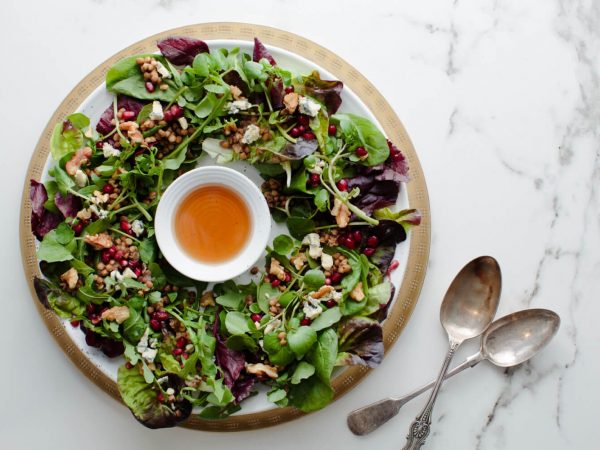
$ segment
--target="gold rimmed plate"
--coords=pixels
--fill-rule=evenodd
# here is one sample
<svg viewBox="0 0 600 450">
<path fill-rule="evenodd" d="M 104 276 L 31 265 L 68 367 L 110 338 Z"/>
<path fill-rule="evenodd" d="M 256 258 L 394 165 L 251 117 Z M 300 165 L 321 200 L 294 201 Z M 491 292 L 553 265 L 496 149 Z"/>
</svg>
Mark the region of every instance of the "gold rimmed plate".
<svg viewBox="0 0 600 450">
<path fill-rule="evenodd" d="M 33 288 L 33 278 L 40 275 L 36 251 L 36 241 L 30 230 L 31 205 L 29 199 L 29 179 L 45 180 L 50 154 L 50 138 L 54 125 L 76 110 L 88 114 L 94 122 L 110 102 L 112 97 L 104 89 L 104 78 L 108 68 L 121 58 L 137 54 L 156 52 L 156 41 L 169 36 L 189 36 L 206 41 L 211 48 L 226 47 L 240 47 L 251 54 L 253 37 L 257 37 L 267 45 L 280 66 L 302 73 L 319 70 L 323 78 L 331 77 L 343 81 L 345 86 L 341 111 L 357 113 L 372 119 L 406 156 L 410 169 L 410 181 L 402 187 L 398 206 L 420 209 L 422 217 L 421 225 L 411 228 L 407 240 L 399 245 L 396 256 L 401 266 L 391 276 L 396 289 L 396 297 L 383 324 L 384 345 L 387 353 L 401 333 L 417 301 L 425 275 L 430 245 L 430 225 L 429 204 L 425 180 L 414 148 L 401 122 L 383 96 L 355 69 L 330 51 L 304 38 L 285 31 L 258 25 L 238 23 L 207 23 L 178 28 L 154 35 L 128 47 L 99 65 L 72 90 L 51 117 L 35 149 L 29 166 L 22 198 L 20 232 L 23 263 L 32 296 L 47 327 L 64 352 L 85 375 L 108 394 L 120 401 L 116 381 L 116 367 L 122 363 L 121 359 L 111 360 L 85 346 L 83 334 L 40 305 Z M 244 402 L 239 413 L 220 420 L 206 420 L 193 415 L 182 425 L 189 428 L 217 431 L 231 431 L 253 429 L 271 426 L 302 416 L 302 412 L 290 407 L 278 408 L 257 397 Z M 332 382 L 336 399 L 358 384 L 370 370 L 361 366 L 353 366 L 339 371 Z M 238 165 L 238 170 L 245 172 L 246 168 Z"/>
</svg>

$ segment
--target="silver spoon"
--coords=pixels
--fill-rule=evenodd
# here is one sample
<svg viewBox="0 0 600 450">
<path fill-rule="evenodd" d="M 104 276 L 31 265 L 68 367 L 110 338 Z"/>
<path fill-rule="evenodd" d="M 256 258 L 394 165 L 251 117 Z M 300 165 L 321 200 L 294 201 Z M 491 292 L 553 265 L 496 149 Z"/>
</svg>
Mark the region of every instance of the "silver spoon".
<svg viewBox="0 0 600 450">
<path fill-rule="evenodd" d="M 440 388 L 454 354 L 461 344 L 466 340 L 479 336 L 490 324 L 497 310 L 501 287 L 501 272 L 497 261 L 489 256 L 482 256 L 468 263 L 457 275 L 452 282 L 442 302 L 440 313 L 440 320 L 448 335 L 449 347 L 447 354 L 430 396 L 422 411 L 411 424 L 404 450 L 419 449 L 424 443 L 430 431 L 432 410 Z"/>
<path fill-rule="evenodd" d="M 455 375 L 468 368 L 472 368 L 480 362 L 486 360 L 499 367 L 512 367 L 527 361 L 545 347 L 557 332 L 560 324 L 560 318 L 556 313 L 545 309 L 529 309 L 516 312 L 498 319 L 492 323 L 482 336 L 480 351 L 469 357 L 461 364 L 447 373 L 445 379 Z M 351 431 L 357 435 L 364 435 L 373 431 L 396 415 L 404 404 L 433 387 L 435 380 L 428 384 L 400 398 L 390 398 L 379 401 L 353 411 L 348 415 L 347 424 Z"/>
</svg>

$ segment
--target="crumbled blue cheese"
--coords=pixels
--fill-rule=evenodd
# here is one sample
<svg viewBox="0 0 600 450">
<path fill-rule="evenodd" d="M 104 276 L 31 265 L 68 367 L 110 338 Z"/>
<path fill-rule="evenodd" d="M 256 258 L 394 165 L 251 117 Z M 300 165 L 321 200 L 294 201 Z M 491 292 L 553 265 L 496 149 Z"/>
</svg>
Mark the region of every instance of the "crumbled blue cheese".
<svg viewBox="0 0 600 450">
<path fill-rule="evenodd" d="M 136 349 L 141 355 L 144 360 L 149 363 L 153 362 L 157 354 L 158 350 L 155 348 L 158 342 L 154 337 L 149 344 L 148 340 L 150 331 L 150 328 L 146 328 L 146 329 L 138 344 L 137 345 Z"/>
<path fill-rule="evenodd" d="M 228 113 L 231 114 L 236 114 L 240 112 L 241 111 L 247 110 L 252 107 L 252 104 L 246 99 L 239 99 L 241 100 L 236 100 L 227 104 Z"/>
<path fill-rule="evenodd" d="M 254 124 L 250 124 L 250 125 L 246 127 L 244 134 L 241 140 L 241 143 L 246 144 L 251 144 L 259 139 L 261 135 L 260 132 L 260 128 Z"/>
<path fill-rule="evenodd" d="M 160 76 L 164 79 L 166 79 L 171 78 L 171 74 L 169 70 L 159 61 L 155 61 L 157 62 L 156 69 Z"/>
<path fill-rule="evenodd" d="M 137 278 L 136 274 L 128 267 L 123 271 L 123 275 L 122 273 L 123 278 L 133 278 L 133 279 Z"/>
<path fill-rule="evenodd" d="M 307 319 L 313 320 L 320 315 L 323 311 L 322 307 L 319 300 L 314 299 L 308 296 L 308 299 L 303 302 L 303 311 Z"/>
<path fill-rule="evenodd" d="M 170 395 L 174 395 L 175 391 L 173 388 L 170 387 L 165 391 L 167 395 L 172 396 Z"/>
<path fill-rule="evenodd" d="M 117 157 L 121 154 L 120 150 L 116 149 L 110 144 L 106 142 L 103 145 L 102 150 L 103 148 L 103 154 L 105 158 L 116 157 Z"/>
<path fill-rule="evenodd" d="M 281 325 L 281 321 L 280 319 L 276 319 L 276 320 L 269 322 L 265 328 L 264 333 L 265 335 L 270 333 L 275 330 Z"/>
<path fill-rule="evenodd" d="M 115 269 L 110 274 L 110 279 L 111 277 L 114 281 L 118 282 L 122 281 L 124 277 L 123 276 L 119 271 Z"/>
<path fill-rule="evenodd" d="M 322 267 L 326 270 L 330 270 L 333 266 L 333 257 L 330 255 L 326 253 L 322 253 L 321 256 L 321 263 Z"/>
<path fill-rule="evenodd" d="M 142 221 L 137 219 L 131 223 L 131 227 L 132 231 L 137 235 L 135 236 L 139 236 L 143 233 L 144 229 L 144 226 Z"/>
<path fill-rule="evenodd" d="M 188 126 L 189 126 L 186 118 L 184 117 L 180 117 L 179 119 L 178 117 L 178 122 L 182 130 L 187 130 Z"/>
<path fill-rule="evenodd" d="M 158 101 L 153 101 L 152 105 L 152 109 L 148 117 L 152 120 L 161 120 L 164 118 L 164 114 L 162 106 L 160 102 Z"/>
<path fill-rule="evenodd" d="M 82 187 L 86 186 L 88 179 L 87 175 L 80 168 L 75 174 L 74 178 L 77 185 L 77 186 Z"/>
<path fill-rule="evenodd" d="M 322 254 L 322 250 L 319 235 L 316 233 L 309 233 L 302 239 L 302 244 L 309 245 L 309 256 L 314 259 L 320 258 Z"/>
<path fill-rule="evenodd" d="M 162 384 L 168 381 L 168 376 L 164 376 L 162 377 L 161 377 L 156 380 L 158 384 Z"/>
<path fill-rule="evenodd" d="M 318 113 L 321 108 L 321 105 L 308 97 L 300 96 L 299 99 L 299 110 L 301 114 L 307 115 L 311 117 L 315 117 Z"/>
<path fill-rule="evenodd" d="M 105 219 L 109 215 L 108 211 L 98 207 L 97 205 L 91 204 L 89 208 L 89 212 L 95 214 L 101 219 Z"/>
</svg>

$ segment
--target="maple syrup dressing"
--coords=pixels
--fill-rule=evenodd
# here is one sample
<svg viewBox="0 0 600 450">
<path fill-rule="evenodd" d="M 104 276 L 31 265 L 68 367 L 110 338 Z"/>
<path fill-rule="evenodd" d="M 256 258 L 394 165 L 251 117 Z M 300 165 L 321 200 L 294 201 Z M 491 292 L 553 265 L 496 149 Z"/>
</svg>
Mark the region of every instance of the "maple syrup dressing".
<svg viewBox="0 0 600 450">
<path fill-rule="evenodd" d="M 250 236 L 251 224 L 249 210 L 242 198 L 235 192 L 227 187 L 220 185 L 206 185 L 196 189 L 187 195 L 176 209 L 174 222 L 175 236 L 180 245 L 192 258 L 205 263 L 219 263 L 235 257 L 245 246 Z"/>
</svg>

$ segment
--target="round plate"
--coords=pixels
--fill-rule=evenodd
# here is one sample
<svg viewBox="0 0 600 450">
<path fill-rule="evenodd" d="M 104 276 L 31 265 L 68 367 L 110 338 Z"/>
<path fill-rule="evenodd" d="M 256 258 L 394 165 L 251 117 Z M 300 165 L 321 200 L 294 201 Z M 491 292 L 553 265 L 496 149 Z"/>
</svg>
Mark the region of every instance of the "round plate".
<svg viewBox="0 0 600 450">
<path fill-rule="evenodd" d="M 430 242 L 430 221 L 428 195 L 424 178 L 415 150 L 402 124 L 382 95 L 357 70 L 328 50 L 306 39 L 282 30 L 252 24 L 232 23 L 206 23 L 174 29 L 147 38 L 125 49 L 98 66 L 73 89 L 53 114 L 36 147 L 29 166 L 22 198 L 20 229 L 21 246 L 24 268 L 34 301 L 48 329 L 69 358 L 89 379 L 114 398 L 121 401 L 114 376 L 116 360 L 111 363 L 97 361 L 98 356 L 86 351 L 81 338 L 51 311 L 44 309 L 37 300 L 33 285 L 33 277 L 41 276 L 36 255 L 36 241 L 30 230 L 31 205 L 29 199 L 29 180 L 44 178 L 49 158 L 49 143 L 54 124 L 78 109 L 91 116 L 93 124 L 109 101 L 103 85 L 106 72 L 110 66 L 120 59 L 135 54 L 156 52 L 156 41 L 168 36 L 181 35 L 206 40 L 214 49 L 229 40 L 246 41 L 249 47 L 254 36 L 273 48 L 274 57 L 278 58 L 277 49 L 284 58 L 281 62 L 282 67 L 290 67 L 288 60 L 297 59 L 298 69 L 312 68 L 320 70 L 324 78 L 331 76 L 344 82 L 345 88 L 344 105 L 350 102 L 350 110 L 360 109 L 378 123 L 388 137 L 394 142 L 407 158 L 410 169 L 410 182 L 406 184 L 400 203 L 404 206 L 419 209 L 422 215 L 422 224 L 411 229 L 408 239 L 398 247 L 403 248 L 402 265 L 393 281 L 397 288 L 397 296 L 383 325 L 384 346 L 387 352 L 403 329 L 417 301 L 426 271 Z M 243 408 L 240 413 L 221 420 L 208 420 L 192 415 L 182 426 L 190 428 L 217 431 L 231 431 L 260 428 L 275 425 L 302 416 L 302 412 L 291 407 L 266 409 L 255 404 L 252 408 Z M 369 370 L 362 366 L 353 366 L 340 371 L 332 381 L 336 399 L 355 386 L 368 374 Z M 104 103 L 98 103 L 105 96 Z"/>
</svg>

